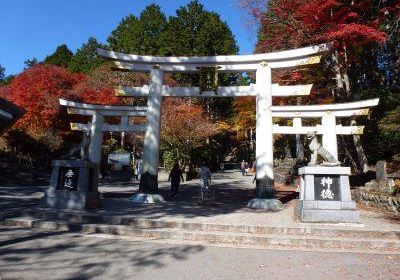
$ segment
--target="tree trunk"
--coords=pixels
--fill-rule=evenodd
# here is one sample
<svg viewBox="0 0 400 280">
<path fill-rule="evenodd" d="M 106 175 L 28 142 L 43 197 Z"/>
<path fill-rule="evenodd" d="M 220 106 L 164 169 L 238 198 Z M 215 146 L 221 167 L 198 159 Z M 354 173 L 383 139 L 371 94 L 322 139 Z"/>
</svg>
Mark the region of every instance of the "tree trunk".
<svg viewBox="0 0 400 280">
<path fill-rule="evenodd" d="M 296 139 L 296 158 L 297 164 L 303 163 L 304 161 L 304 151 L 303 142 L 303 138 L 301 134 L 297 134 L 295 135 Z M 297 105 L 301 105 L 301 97 L 298 97 L 297 100 Z M 300 121 L 301 123 L 301 118 Z"/>
<path fill-rule="evenodd" d="M 338 97 L 340 101 L 342 98 L 341 94 L 344 92 L 344 87 L 343 78 L 342 78 L 339 60 L 339 55 L 337 50 L 336 49 L 334 53 L 332 56 L 334 62 L 334 66 L 333 66 L 335 74 L 336 86 L 337 88 L 336 97 Z"/>
<path fill-rule="evenodd" d="M 347 100 L 345 101 L 351 100 L 353 101 L 351 89 L 351 84 L 348 73 L 348 68 L 349 68 L 347 56 L 347 51 L 345 46 L 344 48 L 344 57 L 345 65 L 343 66 L 340 64 L 338 52 L 336 50 L 333 56 L 334 64 L 334 69 L 336 73 L 336 82 L 338 89 L 338 95 L 345 94 L 345 97 L 341 96 L 340 100 Z M 367 159 L 363 148 L 360 140 L 360 136 L 356 135 L 353 135 L 353 141 L 356 151 L 359 163 L 363 172 L 367 172 L 369 169 Z M 355 125 L 357 123 L 353 119 L 351 125 Z M 346 153 L 349 154 L 347 150 Z"/>
<path fill-rule="evenodd" d="M 354 145 L 356 149 L 358 158 L 359 164 L 363 173 L 370 171 L 370 169 L 368 165 L 368 161 L 365 154 L 364 150 L 361 144 L 361 141 L 360 136 L 355 134 L 354 136 L 353 134 L 353 139 Z M 351 125 L 353 126 L 357 125 L 356 120 L 352 119 L 354 120 L 351 120 Z"/>
<path fill-rule="evenodd" d="M 359 171 L 359 169 L 357 165 L 352 156 L 347 147 L 347 144 L 343 136 L 341 135 L 342 136 L 338 139 L 341 139 L 341 145 L 343 146 L 345 153 L 346 157 L 349 161 L 351 165 L 356 172 L 357 174 Z"/>
</svg>

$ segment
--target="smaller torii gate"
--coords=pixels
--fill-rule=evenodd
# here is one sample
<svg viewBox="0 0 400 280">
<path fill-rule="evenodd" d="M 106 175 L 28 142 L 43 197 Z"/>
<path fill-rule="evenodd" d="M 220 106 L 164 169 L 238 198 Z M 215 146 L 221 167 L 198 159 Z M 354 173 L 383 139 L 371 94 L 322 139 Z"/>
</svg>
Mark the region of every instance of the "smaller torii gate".
<svg viewBox="0 0 400 280">
<path fill-rule="evenodd" d="M 337 161 L 338 158 L 337 135 L 356 135 L 363 134 L 364 126 L 344 126 L 340 124 L 337 124 L 337 118 L 345 118 L 368 115 L 370 107 L 376 106 L 379 102 L 379 98 L 361 101 L 337 104 L 296 106 L 271 106 L 272 117 L 287 119 L 293 119 L 293 126 L 281 126 L 277 124 L 273 124 L 273 134 L 305 134 L 312 132 L 322 135 L 322 146 L 333 155 Z M 321 119 L 321 124 L 314 126 L 302 126 L 302 119 Z"/>
<path fill-rule="evenodd" d="M 94 163 L 100 164 L 102 152 L 103 134 L 104 131 L 113 132 L 144 132 L 147 128 L 143 125 L 129 124 L 129 117 L 146 117 L 147 113 L 147 107 L 141 106 L 122 106 L 100 105 L 96 105 L 71 101 L 63 99 L 59 100 L 61 106 L 66 106 L 68 114 L 84 115 L 93 117 L 90 123 L 71 123 L 71 130 L 83 131 L 90 134 L 90 141 L 88 151 L 89 160 Z M 110 124 L 105 122 L 105 117 L 120 117 L 120 124 Z"/>
</svg>

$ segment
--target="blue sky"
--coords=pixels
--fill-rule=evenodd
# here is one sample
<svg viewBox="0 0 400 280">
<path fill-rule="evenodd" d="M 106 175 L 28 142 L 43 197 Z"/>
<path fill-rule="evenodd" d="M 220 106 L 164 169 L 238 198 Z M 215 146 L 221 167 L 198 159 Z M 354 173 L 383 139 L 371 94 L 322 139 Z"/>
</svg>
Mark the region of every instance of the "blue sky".
<svg viewBox="0 0 400 280">
<path fill-rule="evenodd" d="M 23 69 L 25 60 L 35 57 L 41 60 L 47 55 L 52 53 L 58 45 L 65 43 L 73 51 L 80 47 L 91 35 L 102 42 L 106 42 L 107 37 L 123 17 L 129 14 L 139 15 L 146 6 L 154 2 L 160 5 L 166 16 L 175 15 L 175 11 L 181 6 L 187 4 L 190 0 L 160 0 L 156 1 L 138 0 L 0 0 L 0 64 L 6 68 L 6 74 L 17 74 Z M 200 0 L 207 10 L 211 10 L 220 14 L 222 19 L 228 23 L 239 45 L 241 54 L 252 54 L 257 35 L 246 28 L 246 18 L 238 6 L 238 0 Z"/>
</svg>

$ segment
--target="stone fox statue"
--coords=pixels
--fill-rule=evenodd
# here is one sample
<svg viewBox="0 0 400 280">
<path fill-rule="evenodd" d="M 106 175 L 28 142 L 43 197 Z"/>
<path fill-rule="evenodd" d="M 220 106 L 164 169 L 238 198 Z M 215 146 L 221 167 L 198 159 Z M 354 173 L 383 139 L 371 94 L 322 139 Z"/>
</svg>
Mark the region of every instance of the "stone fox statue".
<svg viewBox="0 0 400 280">
<path fill-rule="evenodd" d="M 335 166 L 340 165 L 340 162 L 335 159 L 333 155 L 322 146 L 318 141 L 317 137 L 316 132 L 308 132 L 307 137 L 307 138 L 309 142 L 309 147 L 312 153 L 311 156 L 311 160 L 309 164 L 307 165 L 317 165 L 317 160 L 319 154 L 323 159 L 323 161 L 322 165 Z"/>
</svg>

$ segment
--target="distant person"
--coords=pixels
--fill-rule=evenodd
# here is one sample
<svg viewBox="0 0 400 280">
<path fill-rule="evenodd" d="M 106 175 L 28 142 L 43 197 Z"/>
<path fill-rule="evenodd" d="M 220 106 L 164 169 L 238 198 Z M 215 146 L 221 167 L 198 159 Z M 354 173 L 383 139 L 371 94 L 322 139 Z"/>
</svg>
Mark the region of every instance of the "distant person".
<svg viewBox="0 0 400 280">
<path fill-rule="evenodd" d="M 247 176 L 250 170 L 249 165 L 246 161 L 245 163 L 245 175 Z"/>
<path fill-rule="evenodd" d="M 201 187 L 203 190 L 207 190 L 209 187 L 211 180 L 211 174 L 210 169 L 206 166 L 205 162 L 202 162 L 200 168 L 199 175 Z"/>
<path fill-rule="evenodd" d="M 143 161 L 140 159 L 137 163 L 137 177 L 139 181 L 141 180 L 141 176 L 143 172 Z"/>
<path fill-rule="evenodd" d="M 171 181 L 171 196 L 173 196 L 177 195 L 179 191 L 179 187 L 181 180 L 184 181 L 182 172 L 177 161 L 175 163 L 169 175 L 168 181 Z"/>
<path fill-rule="evenodd" d="M 256 172 L 256 161 L 253 160 L 252 162 L 251 169 L 252 172 Z"/>
<path fill-rule="evenodd" d="M 220 166 L 221 173 L 222 172 L 224 172 L 224 165 L 221 161 Z"/>
<path fill-rule="evenodd" d="M 132 163 L 133 179 L 133 180 L 137 180 L 138 179 L 137 174 L 137 167 L 136 169 L 137 163 L 136 165 L 137 161 L 135 160 L 133 160 Z"/>
<path fill-rule="evenodd" d="M 241 164 L 240 162 L 240 167 L 242 174 L 242 176 L 245 176 L 245 164 L 246 164 L 244 160 L 242 160 Z"/>
</svg>

